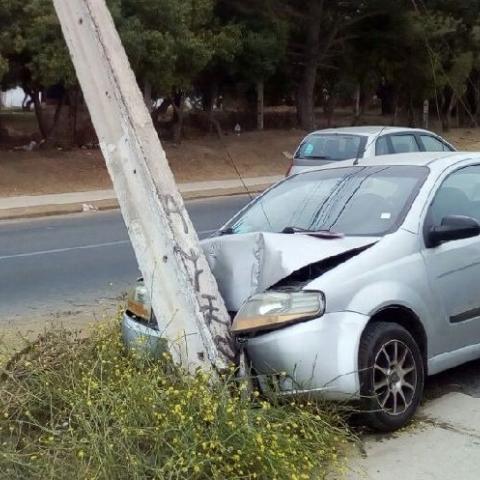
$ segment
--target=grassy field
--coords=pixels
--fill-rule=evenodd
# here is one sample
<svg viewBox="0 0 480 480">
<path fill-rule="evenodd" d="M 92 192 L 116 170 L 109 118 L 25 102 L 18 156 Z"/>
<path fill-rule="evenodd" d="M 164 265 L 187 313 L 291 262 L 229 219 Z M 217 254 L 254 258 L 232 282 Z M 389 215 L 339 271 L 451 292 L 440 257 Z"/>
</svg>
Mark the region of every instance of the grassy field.
<svg viewBox="0 0 480 480">
<path fill-rule="evenodd" d="M 257 391 L 245 396 L 245 384 L 234 379 L 233 371 L 215 383 L 203 372 L 190 377 L 172 366 L 167 354 L 162 362 L 153 362 L 123 348 L 118 324 L 100 326 L 88 339 L 81 339 L 69 332 L 58 330 L 46 334 L 8 362 L 0 374 L 0 479 L 154 479 L 306 479 L 323 479 L 331 472 L 344 469 L 343 453 L 350 442 L 349 433 L 337 411 L 331 407 L 307 401 L 282 403 L 262 398 Z"/>
</svg>

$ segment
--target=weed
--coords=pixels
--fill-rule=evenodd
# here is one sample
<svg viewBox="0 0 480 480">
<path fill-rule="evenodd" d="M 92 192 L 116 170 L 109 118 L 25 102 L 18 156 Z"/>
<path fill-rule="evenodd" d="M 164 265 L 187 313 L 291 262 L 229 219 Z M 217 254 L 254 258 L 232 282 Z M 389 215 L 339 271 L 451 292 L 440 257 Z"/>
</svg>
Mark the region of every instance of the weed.
<svg viewBox="0 0 480 480">
<path fill-rule="evenodd" d="M 170 364 L 167 354 L 164 361 L 151 361 L 124 349 L 117 324 L 99 327 L 90 337 L 82 339 L 67 331 L 55 330 L 43 336 L 4 366 L 0 382 L 0 478 L 11 479 L 147 479 L 298 479 L 323 478 L 331 468 L 341 467 L 341 446 L 349 440 L 341 419 L 334 409 L 309 402 L 270 403 L 255 392 L 251 398 L 245 398 L 233 374 L 215 382 L 200 371 L 195 375 L 188 375 Z"/>
</svg>

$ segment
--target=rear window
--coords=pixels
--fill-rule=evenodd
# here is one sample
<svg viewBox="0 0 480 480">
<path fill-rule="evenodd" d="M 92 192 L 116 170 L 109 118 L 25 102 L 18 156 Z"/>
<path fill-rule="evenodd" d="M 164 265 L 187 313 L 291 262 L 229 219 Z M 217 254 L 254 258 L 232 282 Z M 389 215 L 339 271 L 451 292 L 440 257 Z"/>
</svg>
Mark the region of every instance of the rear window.
<svg viewBox="0 0 480 480">
<path fill-rule="evenodd" d="M 355 158 L 360 155 L 363 137 L 357 135 L 335 134 L 312 134 L 306 138 L 300 146 L 294 158 L 302 159 L 335 160 L 343 160 Z"/>
</svg>

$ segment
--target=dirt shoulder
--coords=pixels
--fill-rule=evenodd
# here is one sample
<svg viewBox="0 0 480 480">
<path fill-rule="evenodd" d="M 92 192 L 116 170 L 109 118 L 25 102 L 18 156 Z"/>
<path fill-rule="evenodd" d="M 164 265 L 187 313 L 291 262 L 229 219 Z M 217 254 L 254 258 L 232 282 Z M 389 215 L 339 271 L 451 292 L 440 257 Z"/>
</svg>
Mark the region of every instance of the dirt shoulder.
<svg viewBox="0 0 480 480">
<path fill-rule="evenodd" d="M 244 177 L 250 177 L 280 175 L 285 173 L 289 164 L 282 151 L 293 152 L 304 134 L 298 130 L 277 130 L 271 131 L 245 133 L 238 137 L 233 135 L 227 136 L 221 141 L 213 136 L 192 140 L 185 140 L 181 145 L 163 144 L 178 183 L 233 179 L 238 177 L 236 170 Z M 111 182 L 100 150 L 78 150 L 68 151 L 51 150 L 23 151 L 0 151 L 0 197 L 49 194 L 110 189 Z"/>
<path fill-rule="evenodd" d="M 226 136 L 223 141 L 213 136 L 187 140 L 180 145 L 164 144 L 170 164 L 178 183 L 233 179 L 238 177 L 237 171 L 244 177 L 280 175 L 286 173 L 289 163 L 282 152 L 293 152 L 304 134 L 301 130 L 272 130 L 261 132 L 247 132 L 238 137 L 233 135 Z M 80 149 L 71 151 L 41 150 L 31 152 L 19 151 L 0 151 L 0 197 L 32 195 L 102 190 L 111 188 L 111 182 L 101 152 L 97 150 L 85 150 Z M 450 141 L 460 150 L 480 151 L 480 129 L 456 129 L 444 135 Z"/>
</svg>

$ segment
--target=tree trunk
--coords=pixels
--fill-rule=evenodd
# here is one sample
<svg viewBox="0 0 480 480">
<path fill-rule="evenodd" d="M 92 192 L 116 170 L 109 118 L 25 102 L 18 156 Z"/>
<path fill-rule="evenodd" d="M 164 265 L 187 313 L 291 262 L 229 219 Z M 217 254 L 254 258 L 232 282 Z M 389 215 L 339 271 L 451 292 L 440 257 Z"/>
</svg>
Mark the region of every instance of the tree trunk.
<svg viewBox="0 0 480 480">
<path fill-rule="evenodd" d="M 328 95 L 325 99 L 324 108 L 324 112 L 326 116 L 326 124 L 329 129 L 332 125 L 336 104 L 336 99 L 334 95 Z"/>
<path fill-rule="evenodd" d="M 306 66 L 304 71 L 302 80 L 299 86 L 297 94 L 297 115 L 300 126 L 302 129 L 310 131 L 314 129 L 316 124 L 315 117 L 315 89 L 317 70 L 317 66 L 312 64 L 313 65 Z"/>
<path fill-rule="evenodd" d="M 30 96 L 33 101 L 35 114 L 37 121 L 38 127 L 42 138 L 46 140 L 48 137 L 49 132 L 48 130 L 47 123 L 44 116 L 40 98 L 40 90 L 36 89 L 28 92 Z"/>
<path fill-rule="evenodd" d="M 182 134 L 184 115 L 184 109 L 185 97 L 182 91 L 175 94 L 173 98 L 172 105 L 174 109 L 174 115 L 172 125 L 172 138 L 175 143 L 180 143 L 182 138 Z"/>
<path fill-rule="evenodd" d="M 360 119 L 361 111 L 361 87 L 360 83 L 358 83 L 356 88 L 355 95 L 354 113 L 353 126 L 358 125 Z"/>
<path fill-rule="evenodd" d="M 153 122 L 156 127 L 158 126 L 159 118 L 157 118 L 161 115 L 164 115 L 168 110 L 171 104 L 171 99 L 169 98 L 165 98 L 159 106 L 153 109 L 151 113 L 151 117 Z"/>
<path fill-rule="evenodd" d="M 146 81 L 144 85 L 144 98 L 147 109 L 150 113 L 152 110 L 153 105 L 152 96 L 152 88 L 150 82 Z"/>
<path fill-rule="evenodd" d="M 392 126 L 396 126 L 397 125 L 398 117 L 398 109 L 399 111 L 398 102 L 398 97 L 396 96 L 394 100 L 393 111 L 391 123 Z"/>
<path fill-rule="evenodd" d="M 377 90 L 377 95 L 381 102 L 381 108 L 382 116 L 391 115 L 394 113 L 395 96 L 395 90 L 391 84 L 385 81 L 380 86 Z"/>
<path fill-rule="evenodd" d="M 64 93 L 57 103 L 52 121 L 48 131 L 47 139 L 49 139 L 53 137 L 59 121 L 64 104 L 64 102 L 66 94 Z"/>
<path fill-rule="evenodd" d="M 69 120 L 69 129 L 70 145 L 77 145 L 77 130 L 78 112 L 78 108 L 79 90 L 76 86 L 73 90 L 71 90 L 67 93 L 68 97 L 69 110 L 68 114 Z"/>
<path fill-rule="evenodd" d="M 215 80 L 210 82 L 207 88 L 203 92 L 202 101 L 203 111 L 207 114 L 207 118 L 209 123 L 209 133 L 210 135 L 214 128 L 220 139 L 223 137 L 223 133 L 221 129 L 220 123 L 215 119 L 214 114 L 214 108 L 216 100 L 218 96 L 218 84 Z"/>
<path fill-rule="evenodd" d="M 323 1 L 316 0 L 309 2 L 310 6 L 308 16 L 306 39 L 304 50 L 304 66 L 297 92 L 297 115 L 298 121 L 302 129 L 307 130 L 313 130 L 315 127 L 315 90 L 320 50 L 320 43 L 321 21 L 323 10 Z"/>
<path fill-rule="evenodd" d="M 407 111 L 408 117 L 408 125 L 411 129 L 412 128 L 416 127 L 416 116 L 415 107 L 413 101 L 413 99 L 410 95 L 408 103 L 408 113 Z"/>
<path fill-rule="evenodd" d="M 0 142 L 3 140 L 7 139 L 9 135 L 8 132 L 8 130 L 3 126 L 1 118 L 0 119 Z"/>
<path fill-rule="evenodd" d="M 430 100 L 426 99 L 423 104 L 422 127 L 425 129 L 428 129 L 429 127 L 429 101 Z"/>
<path fill-rule="evenodd" d="M 8 132 L 3 126 L 1 116 L 0 119 L 0 140 L 1 142 L 3 138 L 4 139 L 8 137 Z M 0 109 L 2 106 L 2 100 L 1 89 L 0 92 Z"/>
<path fill-rule="evenodd" d="M 447 133 L 450 129 L 451 121 L 451 116 L 456 103 L 456 96 L 452 91 L 448 104 L 448 106 L 445 111 L 442 120 L 442 130 Z"/>
<path fill-rule="evenodd" d="M 264 80 L 259 80 L 256 85 L 257 99 L 257 130 L 263 130 L 264 128 Z"/>
</svg>

